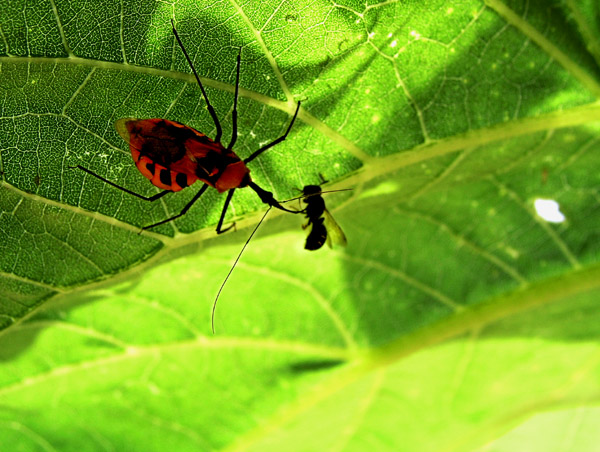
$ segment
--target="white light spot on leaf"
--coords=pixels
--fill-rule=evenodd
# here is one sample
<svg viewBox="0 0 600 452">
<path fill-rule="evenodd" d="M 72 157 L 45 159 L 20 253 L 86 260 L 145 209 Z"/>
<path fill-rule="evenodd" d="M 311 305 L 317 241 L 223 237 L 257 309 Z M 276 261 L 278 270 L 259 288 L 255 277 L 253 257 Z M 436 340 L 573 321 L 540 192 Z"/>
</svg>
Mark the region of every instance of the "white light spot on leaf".
<svg viewBox="0 0 600 452">
<path fill-rule="evenodd" d="M 392 48 L 397 46 L 397 40 L 395 40 L 391 42 L 390 47 L 392 47 Z"/>
<path fill-rule="evenodd" d="M 400 187 L 396 182 L 387 181 L 380 184 L 373 188 L 364 191 L 360 196 L 361 199 L 372 197 L 381 196 L 383 195 L 396 193 Z"/>
<path fill-rule="evenodd" d="M 537 214 L 543 219 L 549 222 L 554 223 L 560 223 L 565 221 L 565 216 L 560 212 L 559 205 L 555 200 L 545 199 L 539 199 L 539 198 L 534 201 L 534 206 Z"/>
</svg>

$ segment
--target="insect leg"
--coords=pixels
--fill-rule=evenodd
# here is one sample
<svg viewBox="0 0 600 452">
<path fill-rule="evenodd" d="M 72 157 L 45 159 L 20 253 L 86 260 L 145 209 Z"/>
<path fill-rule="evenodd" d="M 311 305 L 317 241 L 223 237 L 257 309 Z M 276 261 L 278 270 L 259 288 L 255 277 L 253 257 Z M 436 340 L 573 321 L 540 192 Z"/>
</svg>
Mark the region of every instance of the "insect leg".
<svg viewBox="0 0 600 452">
<path fill-rule="evenodd" d="M 207 108 L 212 118 L 216 128 L 216 135 L 214 141 L 220 143 L 222 133 L 222 129 L 219 121 L 215 111 L 209 101 L 208 97 L 199 77 L 194 67 L 190 58 L 187 53 L 179 36 L 176 30 L 173 19 L 171 19 L 173 33 L 187 61 L 190 66 L 200 88 L 207 105 Z"/>
<path fill-rule="evenodd" d="M 244 159 L 244 163 L 248 163 L 257 157 L 263 152 L 277 144 L 285 140 L 293 125 L 298 114 L 301 102 L 298 102 L 297 107 L 288 127 L 286 131 L 283 135 L 272 142 L 262 147 L 249 156 L 248 158 Z M 285 210 L 287 209 L 282 209 Z"/>
<path fill-rule="evenodd" d="M 227 196 L 225 203 L 223 207 L 219 221 L 216 230 L 217 234 L 220 234 L 226 232 L 236 225 L 234 223 L 225 229 L 221 229 L 223 224 L 226 213 L 227 210 L 234 193 L 235 189 L 230 189 Z"/>
<path fill-rule="evenodd" d="M 206 190 L 208 188 L 208 184 L 204 184 L 202 187 L 185 207 L 184 207 L 180 213 L 167 219 L 161 221 L 148 226 L 143 227 L 142 229 L 145 230 L 161 225 L 176 219 L 184 215 L 192 206 Z"/>
<path fill-rule="evenodd" d="M 241 66 L 241 46 L 237 58 L 237 67 L 235 89 L 233 110 L 232 113 L 232 137 L 227 149 L 231 151 L 237 139 L 237 108 L 239 92 L 240 64 Z"/>
<path fill-rule="evenodd" d="M 128 189 L 118 185 L 112 181 L 108 180 L 103 177 L 80 165 L 76 165 L 69 168 L 78 168 L 89 174 L 110 185 L 120 190 L 146 201 L 154 201 L 161 198 L 165 195 L 172 192 L 171 190 L 165 190 L 154 195 L 149 197 L 144 196 L 134 192 Z"/>
</svg>

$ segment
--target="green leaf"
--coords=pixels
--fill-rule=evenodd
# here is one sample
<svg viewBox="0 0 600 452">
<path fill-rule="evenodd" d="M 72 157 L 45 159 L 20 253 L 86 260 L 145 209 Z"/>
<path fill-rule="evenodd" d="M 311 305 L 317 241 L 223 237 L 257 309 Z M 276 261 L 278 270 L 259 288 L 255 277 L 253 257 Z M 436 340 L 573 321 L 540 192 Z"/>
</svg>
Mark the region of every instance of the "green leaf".
<svg viewBox="0 0 600 452">
<path fill-rule="evenodd" d="M 167 451 L 489 451 L 595 451 L 600 385 L 599 309 L 600 279 L 600 49 L 597 1 L 333 2 L 183 2 L 12 2 L 0 10 L 0 320 L 0 449 L 15 451 Z M 113 123 L 123 117 L 173 119 L 214 137 L 216 131 L 193 75 L 170 30 L 172 17 L 224 127 L 223 142 L 230 140 L 236 56 L 243 47 L 237 152 L 243 158 L 285 132 L 298 100 L 303 106 L 288 139 L 249 163 L 254 180 L 281 200 L 297 196 L 297 189 L 327 179 L 324 189 L 354 189 L 325 195 L 328 207 L 348 238 L 348 247 L 305 252 L 301 217 L 271 211 L 230 277 L 216 308 L 216 336 L 211 334 L 211 308 L 220 285 L 265 207 L 251 190 L 237 190 L 225 222 L 237 221 L 237 232 L 214 234 L 224 197 L 209 189 L 183 218 L 139 234 L 140 228 L 177 214 L 199 189 L 195 186 L 148 204 L 72 167 L 79 165 L 146 197 L 158 192 L 137 170 Z M 553 218 L 536 209 L 540 199 L 558 203 Z"/>
</svg>

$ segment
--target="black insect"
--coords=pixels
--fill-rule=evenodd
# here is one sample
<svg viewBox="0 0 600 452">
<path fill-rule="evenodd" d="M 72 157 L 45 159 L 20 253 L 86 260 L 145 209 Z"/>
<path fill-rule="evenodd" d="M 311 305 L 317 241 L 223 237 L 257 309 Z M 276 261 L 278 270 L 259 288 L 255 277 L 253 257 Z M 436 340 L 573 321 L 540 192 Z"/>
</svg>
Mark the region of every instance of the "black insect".
<svg viewBox="0 0 600 452">
<path fill-rule="evenodd" d="M 320 249 L 326 242 L 330 248 L 333 243 L 343 246 L 347 245 L 347 241 L 343 231 L 326 208 L 324 198 L 321 196 L 322 192 L 320 185 L 306 185 L 302 191 L 303 197 L 302 201 L 307 206 L 301 211 L 305 213 L 308 222 L 303 227 L 303 229 L 310 228 L 305 245 L 305 249 L 310 250 L 315 250 Z"/>
</svg>

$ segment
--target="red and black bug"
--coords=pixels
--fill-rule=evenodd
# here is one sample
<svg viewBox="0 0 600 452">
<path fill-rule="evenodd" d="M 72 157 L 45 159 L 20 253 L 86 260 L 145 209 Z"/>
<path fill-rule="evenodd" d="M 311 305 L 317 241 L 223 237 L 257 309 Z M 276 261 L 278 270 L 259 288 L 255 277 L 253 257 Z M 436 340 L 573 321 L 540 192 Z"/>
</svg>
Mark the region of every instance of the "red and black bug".
<svg viewBox="0 0 600 452">
<path fill-rule="evenodd" d="M 232 137 L 227 148 L 221 144 L 222 128 L 199 77 L 185 49 L 172 20 L 172 31 L 196 79 L 208 109 L 216 128 L 216 137 L 212 139 L 190 127 L 174 121 L 159 118 L 147 119 L 124 118 L 117 121 L 115 125 L 117 132 L 129 145 L 134 162 L 141 173 L 155 186 L 165 190 L 149 197 L 141 195 L 114 183 L 80 165 L 78 168 L 112 186 L 146 201 L 156 201 L 168 193 L 180 191 L 199 180 L 205 183 L 187 205 L 176 215 L 143 228 L 148 229 L 176 219 L 184 215 L 206 190 L 209 186 L 217 189 L 220 193 L 229 191 L 216 229 L 216 233 L 222 233 L 232 228 L 233 224 L 222 230 L 226 212 L 236 188 L 249 187 L 255 191 L 263 203 L 281 210 L 292 213 L 299 213 L 298 211 L 286 209 L 276 200 L 271 192 L 263 189 L 253 182 L 246 165 L 268 149 L 285 140 L 291 129 L 299 112 L 300 102 L 298 102 L 293 116 L 284 135 L 263 146 L 242 161 L 232 150 L 237 138 L 237 111 L 241 58 L 241 47 L 237 59 L 237 66 L 233 109 L 232 114 Z"/>
<path fill-rule="evenodd" d="M 305 214 L 308 221 L 303 227 L 303 229 L 310 228 L 305 244 L 305 249 L 310 250 L 315 250 L 320 249 L 326 242 L 331 248 L 333 243 L 343 246 L 347 245 L 347 241 L 343 231 L 326 208 L 324 198 L 320 195 L 323 193 L 319 185 L 307 185 L 302 190 L 303 196 L 302 200 L 306 207 L 301 211 Z"/>
</svg>

